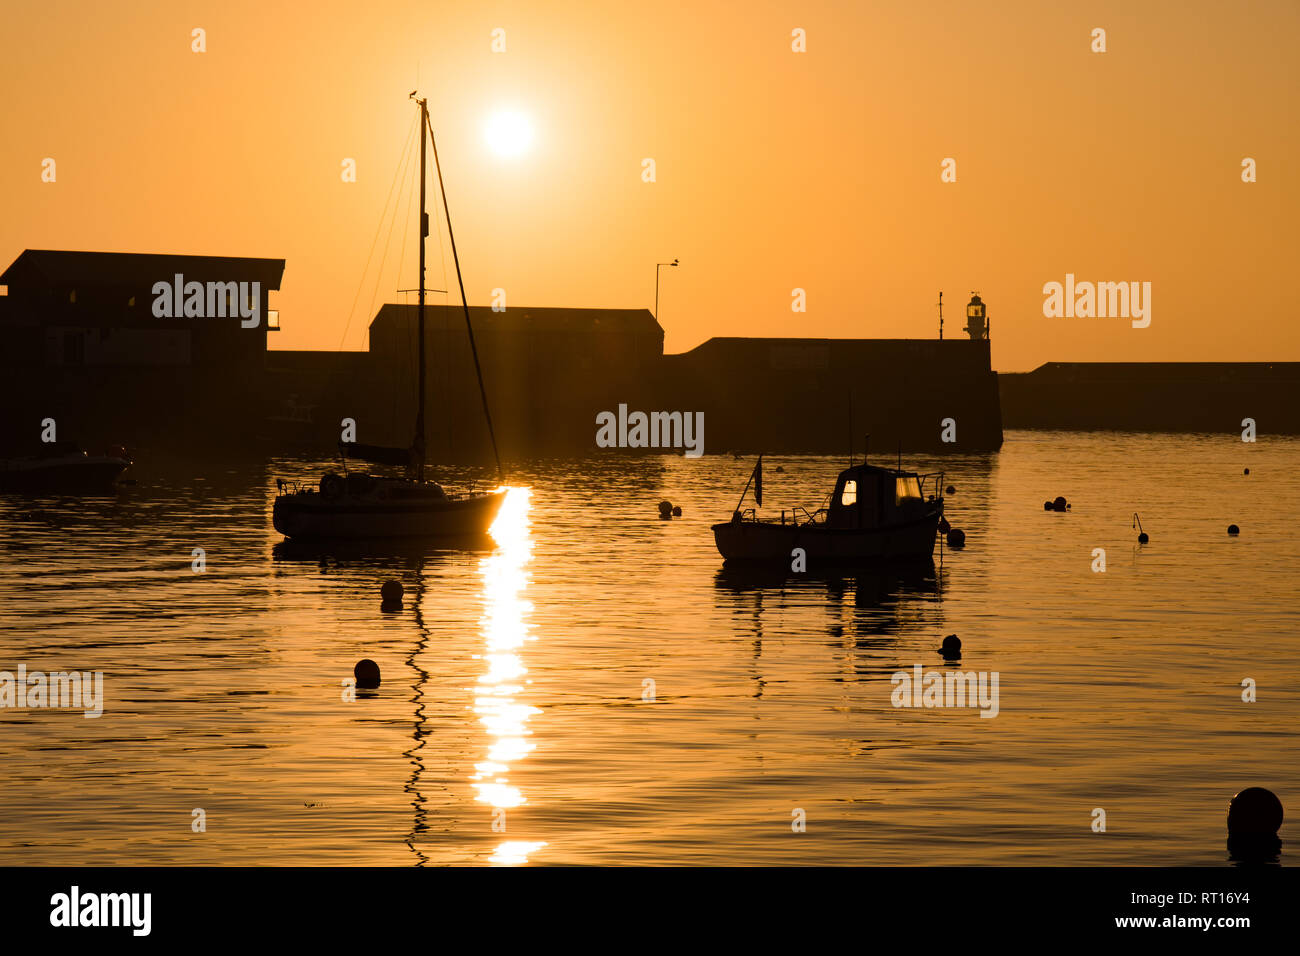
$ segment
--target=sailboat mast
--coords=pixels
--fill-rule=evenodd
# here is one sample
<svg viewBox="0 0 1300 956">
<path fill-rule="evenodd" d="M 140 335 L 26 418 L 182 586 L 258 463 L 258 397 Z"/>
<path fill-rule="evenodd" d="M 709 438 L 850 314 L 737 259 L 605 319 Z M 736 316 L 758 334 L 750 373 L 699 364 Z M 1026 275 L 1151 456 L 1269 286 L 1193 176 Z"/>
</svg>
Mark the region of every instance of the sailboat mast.
<svg viewBox="0 0 1300 956">
<path fill-rule="evenodd" d="M 418 281 L 418 392 L 415 445 L 414 449 L 417 466 L 417 478 L 422 481 L 424 476 L 426 437 L 425 407 L 426 403 L 425 281 L 426 259 L 425 241 L 429 231 L 426 207 L 426 147 L 425 130 L 428 126 L 427 98 L 418 101 L 421 111 L 420 150 L 420 223 Z"/>
<path fill-rule="evenodd" d="M 422 101 L 424 121 L 433 153 L 443 207 L 448 229 L 448 237 L 452 252 L 461 296 L 469 343 L 476 373 L 486 423 L 496 465 L 499 480 L 504 482 L 504 474 L 501 464 L 478 354 L 456 246 L 436 142 L 427 111 L 427 101 Z"/>
</svg>

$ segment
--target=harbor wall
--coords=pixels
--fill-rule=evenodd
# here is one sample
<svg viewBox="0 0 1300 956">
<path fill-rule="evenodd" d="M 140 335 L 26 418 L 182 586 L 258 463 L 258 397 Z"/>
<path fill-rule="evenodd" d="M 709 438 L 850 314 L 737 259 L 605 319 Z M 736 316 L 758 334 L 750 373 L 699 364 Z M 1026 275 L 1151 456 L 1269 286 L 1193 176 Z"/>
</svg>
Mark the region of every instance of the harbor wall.
<svg viewBox="0 0 1300 956">
<path fill-rule="evenodd" d="M 1253 419 L 1259 433 L 1300 434 L 1300 363 L 1048 363 L 1029 373 L 1004 373 L 999 376 L 1001 400 L 1006 427 L 1020 429 L 1119 430 L 1162 432 L 1242 432 L 1244 419 Z"/>
<path fill-rule="evenodd" d="M 843 454 L 851 446 L 861 452 L 867 434 L 873 451 L 982 452 L 996 450 L 1002 445 L 1002 422 L 996 374 L 991 370 L 988 340 L 886 340 L 767 338 L 713 338 L 687 353 L 664 356 L 658 391 L 667 408 L 704 411 L 708 451 Z"/>
</svg>

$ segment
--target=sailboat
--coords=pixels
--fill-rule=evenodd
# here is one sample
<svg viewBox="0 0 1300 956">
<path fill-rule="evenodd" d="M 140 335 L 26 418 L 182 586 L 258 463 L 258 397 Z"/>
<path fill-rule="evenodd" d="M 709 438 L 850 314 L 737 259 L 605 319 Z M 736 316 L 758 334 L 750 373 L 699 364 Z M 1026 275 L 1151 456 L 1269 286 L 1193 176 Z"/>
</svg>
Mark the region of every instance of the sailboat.
<svg viewBox="0 0 1300 956">
<path fill-rule="evenodd" d="M 330 472 L 322 476 L 318 487 L 304 487 L 299 483 L 278 479 L 272 517 L 274 528 L 290 539 L 329 539 L 439 537 L 470 537 L 486 534 L 505 500 L 507 489 L 456 493 L 425 477 L 426 462 L 425 241 L 430 229 L 426 206 L 426 145 L 432 146 L 438 178 L 484 412 L 496 462 L 498 479 L 503 477 L 469 313 L 426 97 L 417 99 L 414 91 L 410 96 L 420 108 L 420 158 L 418 390 L 414 440 L 408 449 L 350 443 L 341 445 L 344 473 Z M 347 471 L 347 456 L 373 463 L 405 466 L 403 477 L 387 477 Z"/>
</svg>

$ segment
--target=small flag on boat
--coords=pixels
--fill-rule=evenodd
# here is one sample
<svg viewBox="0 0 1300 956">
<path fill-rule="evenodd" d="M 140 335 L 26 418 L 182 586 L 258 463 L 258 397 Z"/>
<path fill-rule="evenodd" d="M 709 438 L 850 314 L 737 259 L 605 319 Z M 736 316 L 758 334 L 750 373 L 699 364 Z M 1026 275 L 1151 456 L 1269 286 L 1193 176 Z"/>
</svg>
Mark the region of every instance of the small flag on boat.
<svg viewBox="0 0 1300 956">
<path fill-rule="evenodd" d="M 762 493 L 763 489 L 762 480 L 762 455 L 760 455 L 754 473 L 755 500 L 758 506 L 762 507 Z"/>
</svg>

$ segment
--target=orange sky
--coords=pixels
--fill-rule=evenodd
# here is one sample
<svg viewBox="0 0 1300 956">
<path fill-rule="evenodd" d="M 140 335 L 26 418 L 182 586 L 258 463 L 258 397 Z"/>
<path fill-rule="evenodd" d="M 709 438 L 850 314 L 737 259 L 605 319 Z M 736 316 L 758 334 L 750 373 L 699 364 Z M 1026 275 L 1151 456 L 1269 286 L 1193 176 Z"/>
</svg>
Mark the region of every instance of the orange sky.
<svg viewBox="0 0 1300 956">
<path fill-rule="evenodd" d="M 1300 360 L 1293 274 L 1300 255 L 1300 4 L 1292 2 L 908 2 L 458 3 L 228 1 L 9 4 L 0 38 L 0 85 L 4 93 L 0 253 L 6 265 L 26 247 L 285 257 L 278 348 L 362 348 L 373 311 L 415 283 L 413 231 L 400 216 L 381 272 L 386 223 L 368 273 L 364 269 L 415 108 L 404 98 L 417 84 L 430 100 L 470 302 L 484 305 L 499 286 L 512 306 L 652 307 L 655 263 L 680 256 L 682 267 L 664 271 L 660 312 L 669 351 L 683 351 L 714 335 L 934 337 L 936 292 L 945 291 L 946 332 L 961 335 L 961 306 L 976 288 L 989 304 L 995 368 L 1012 372 L 1054 360 Z M 1042 286 L 1071 272 L 1080 280 L 1152 282 L 1152 325 L 1134 330 L 1125 319 L 1044 319 Z M 531 116 L 536 141 L 521 159 L 501 160 L 485 147 L 484 124 L 501 107 Z M 429 286 L 445 289 L 442 250 L 431 242 Z M 792 288 L 807 289 L 808 313 L 791 313 Z M 1258 161 L 1258 183 L 1241 182 L 1242 157 Z M 191 53 L 191 28 L 207 30 L 207 53 Z M 357 159 L 358 183 L 341 182 L 342 158 Z M 1107 53 L 1090 52 L 1092 28 L 1107 30 Z M 939 181 L 944 157 L 957 159 L 957 183 Z M 793 28 L 807 30 L 807 53 L 790 52 Z M 40 182 L 43 158 L 57 160 L 57 183 Z M 658 182 L 641 182 L 642 158 L 655 158 Z M 492 28 L 506 29 L 506 53 L 491 52 Z"/>
</svg>

